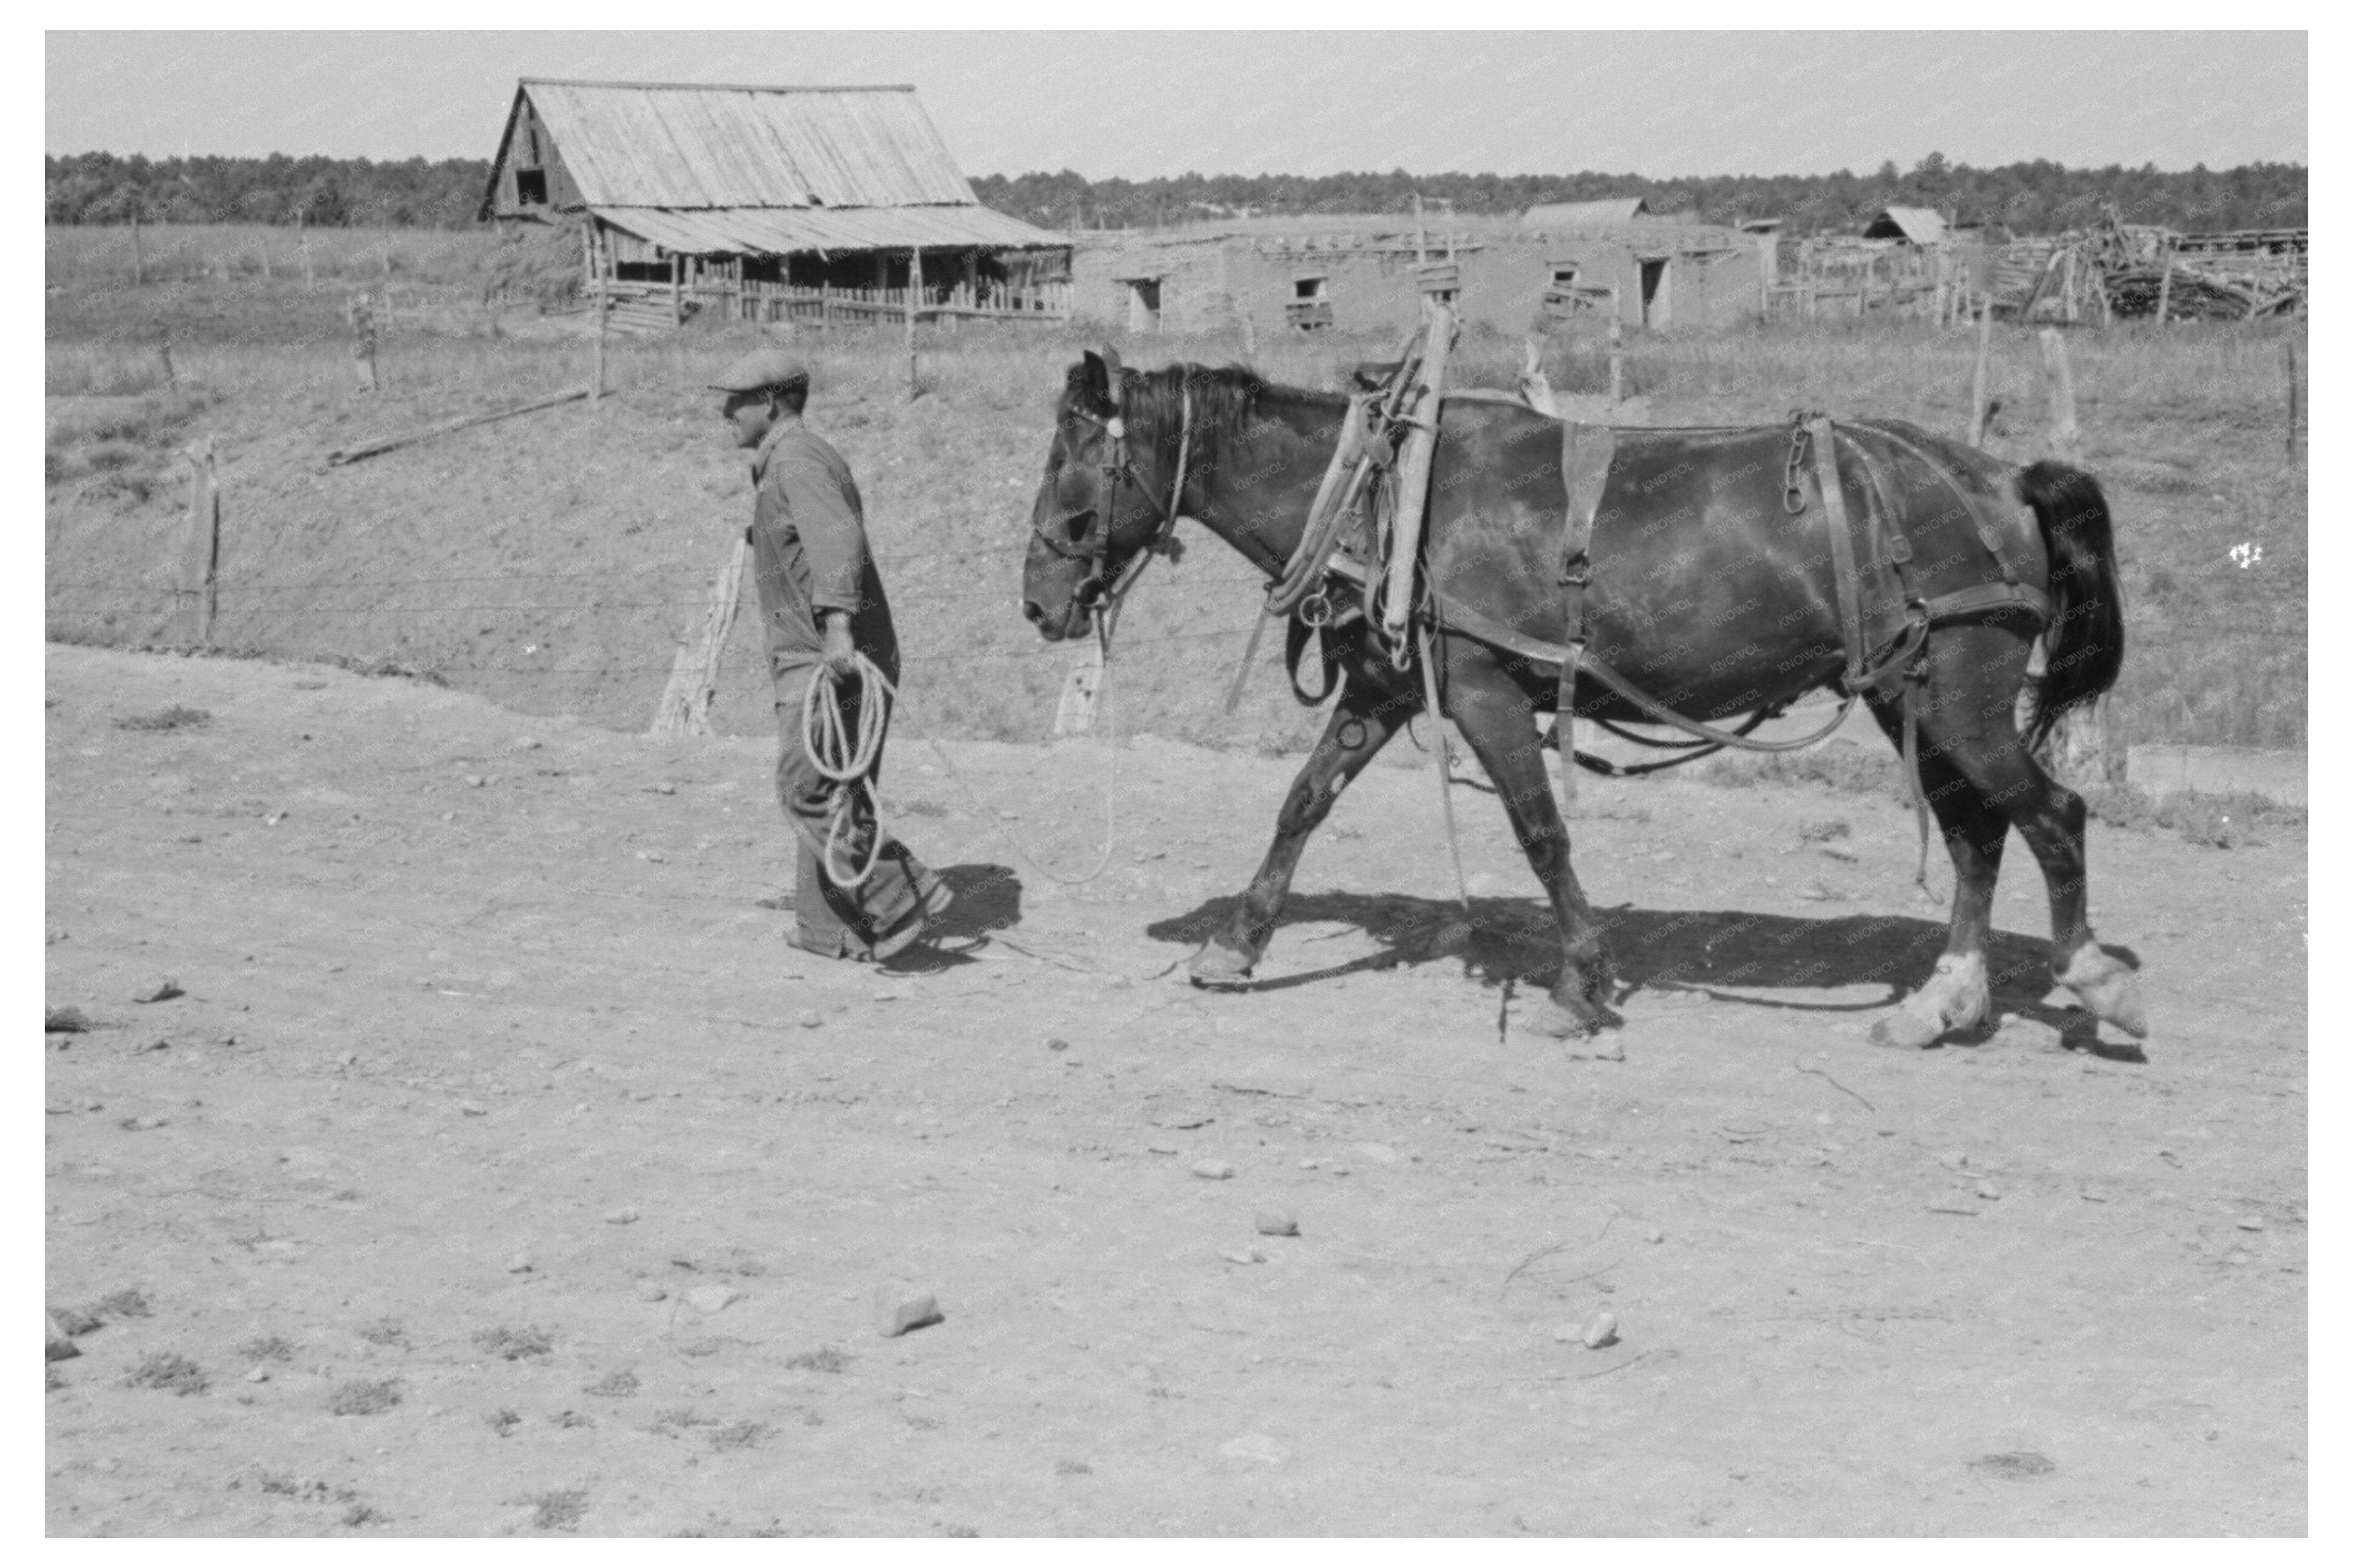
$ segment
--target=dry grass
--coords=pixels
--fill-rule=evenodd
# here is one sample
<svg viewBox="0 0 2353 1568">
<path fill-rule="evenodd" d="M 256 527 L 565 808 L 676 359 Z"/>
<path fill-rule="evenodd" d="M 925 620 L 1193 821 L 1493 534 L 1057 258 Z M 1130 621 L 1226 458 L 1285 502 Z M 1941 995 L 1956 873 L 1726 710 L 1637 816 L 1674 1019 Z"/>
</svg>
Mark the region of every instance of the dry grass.
<svg viewBox="0 0 2353 1568">
<path fill-rule="evenodd" d="M 126 1386 L 161 1389 L 185 1396 L 205 1393 L 209 1385 L 209 1379 L 197 1363 L 175 1352 L 152 1352 L 144 1355 L 124 1380 Z"/>
<path fill-rule="evenodd" d="M 379 1414 L 397 1406 L 403 1400 L 402 1385 L 397 1379 L 352 1381 L 340 1385 L 331 1398 L 329 1408 L 332 1415 L 344 1416 Z"/>
<path fill-rule="evenodd" d="M 532 1522 L 534 1528 L 543 1531 L 575 1531 L 585 1514 L 587 1494 L 584 1489 L 550 1490 L 532 1500 L 534 1509 Z"/>
<path fill-rule="evenodd" d="M 517 1327 L 501 1326 L 479 1331 L 473 1336 L 475 1344 L 485 1352 L 510 1362 L 546 1355 L 554 1349 L 554 1337 L 546 1331 L 529 1324 Z"/>
<path fill-rule="evenodd" d="M 719 323 L 609 345 L 609 397 L 325 471 L 323 452 L 352 438 L 517 402 L 586 379 L 589 355 L 581 339 L 511 316 L 498 337 L 476 301 L 489 248 L 428 234 L 394 253 L 396 311 L 383 338 L 383 393 L 355 393 L 337 287 L 235 275 L 126 288 L 79 246 L 124 239 L 113 232 L 53 237 L 47 383 L 59 395 L 156 397 L 156 322 L 172 331 L 182 398 L 214 400 L 185 420 L 173 403 L 52 445 L 49 634 L 127 646 L 162 640 L 169 626 L 168 562 L 159 548 L 182 490 L 166 447 L 199 428 L 221 437 L 226 491 L 220 637 L 263 651 L 428 673 L 523 711 L 568 711 L 623 729 L 642 726 L 748 498 L 702 384 L 760 331 Z M 2132 741 L 2301 747 L 2306 732 L 2306 508 L 2303 470 L 2282 450 L 2284 324 L 2070 333 L 2087 455 L 2116 515 L 2132 643 L 2116 703 Z M 909 404 L 896 332 L 853 330 L 797 338 L 817 377 L 811 424 L 843 448 L 858 473 L 906 652 L 905 733 L 1042 742 L 1071 651 L 1044 647 L 1013 608 L 1021 552 L 1053 395 L 1082 346 L 1110 340 L 1135 364 L 1239 360 L 1238 340 L 991 326 L 922 335 L 923 398 Z M 1658 422 L 1778 422 L 1793 405 L 1892 415 L 1949 431 L 1965 425 L 1974 340 L 1902 323 L 1703 338 L 1639 337 L 1630 348 L 1630 376 Z M 1256 575 L 1232 552 L 1188 529 L 1194 546 L 1178 563 L 1155 564 L 1131 602 L 1101 721 L 1208 743 L 1295 752 L 1322 723 L 1290 701 L 1271 637 L 1237 715 L 1219 702 L 1256 607 Z M 1992 450 L 2021 462 L 2042 453 L 2041 369 L 2031 335 L 2004 327 L 1996 337 Z M 1276 380 L 1332 388 L 1392 339 L 1281 335 L 1261 342 L 1254 367 Z M 730 647 L 716 719 L 723 730 L 764 733 L 771 723 L 748 617 Z M 1547 348 L 1547 374 L 1563 391 L 1592 390 L 1607 381 L 1599 341 L 1562 335 Z M 1463 382 L 1508 385 L 1516 369 L 1516 339 L 1473 330 L 1456 359 Z M 2260 543 L 2262 559 L 2242 569 L 2229 552 Z M 364 270 L 367 247 L 355 237 L 344 259 Z"/>
</svg>

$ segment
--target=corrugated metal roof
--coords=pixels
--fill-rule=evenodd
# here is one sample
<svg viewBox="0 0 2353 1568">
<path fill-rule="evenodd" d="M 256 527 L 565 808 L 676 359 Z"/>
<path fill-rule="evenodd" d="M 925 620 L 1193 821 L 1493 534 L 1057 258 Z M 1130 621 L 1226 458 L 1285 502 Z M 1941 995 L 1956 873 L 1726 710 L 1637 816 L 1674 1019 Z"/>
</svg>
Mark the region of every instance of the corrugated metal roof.
<svg viewBox="0 0 2353 1568">
<path fill-rule="evenodd" d="M 1546 204 L 1530 207 L 1521 215 L 1521 223 L 1526 226 L 1554 227 L 1621 224 L 1650 212 L 1645 198 L 1638 196 L 1602 200 Z"/>
<path fill-rule="evenodd" d="M 931 204 L 976 205 L 973 193 L 910 87 L 808 89 L 653 85 L 524 79 L 519 85 L 548 129 L 565 164 L 590 207 L 739 208 L 878 207 Z"/>
<path fill-rule="evenodd" d="M 595 216 L 667 250 L 693 255 L 730 253 L 790 254 L 795 252 L 905 248 L 910 247 L 1060 247 L 1069 240 L 976 205 L 835 209 L 747 207 L 687 211 L 649 206 L 592 206 Z"/>
<path fill-rule="evenodd" d="M 1942 216 L 1931 208 L 1892 206 L 1883 210 L 1863 231 L 1862 238 L 1903 238 L 1923 246 L 1938 244 L 1946 236 L 1946 225 Z"/>
</svg>

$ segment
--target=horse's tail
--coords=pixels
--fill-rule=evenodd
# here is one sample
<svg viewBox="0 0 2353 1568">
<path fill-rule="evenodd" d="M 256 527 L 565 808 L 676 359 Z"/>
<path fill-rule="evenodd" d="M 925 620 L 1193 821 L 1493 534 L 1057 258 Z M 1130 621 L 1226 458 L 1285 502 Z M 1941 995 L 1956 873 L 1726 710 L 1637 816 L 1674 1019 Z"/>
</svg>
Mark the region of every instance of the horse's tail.
<svg viewBox="0 0 2353 1568">
<path fill-rule="evenodd" d="M 2051 623 L 2046 629 L 2046 668 L 2027 741 L 2039 747 L 2061 714 L 2092 701 L 2113 687 L 2119 674 L 2124 648 L 2123 603 L 2109 512 L 2101 489 L 2090 475 L 2064 464 L 2045 460 L 2029 466 L 2017 476 L 2017 494 L 2036 514 L 2050 560 Z"/>
</svg>

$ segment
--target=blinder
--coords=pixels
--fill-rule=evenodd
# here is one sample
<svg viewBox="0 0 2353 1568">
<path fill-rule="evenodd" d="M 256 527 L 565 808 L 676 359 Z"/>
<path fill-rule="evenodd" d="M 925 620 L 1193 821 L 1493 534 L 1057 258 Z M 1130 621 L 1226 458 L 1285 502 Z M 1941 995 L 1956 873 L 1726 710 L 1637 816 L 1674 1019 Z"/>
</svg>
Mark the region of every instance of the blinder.
<svg viewBox="0 0 2353 1568">
<path fill-rule="evenodd" d="M 1188 370 L 1179 367 L 1183 412 L 1175 479 L 1165 500 L 1155 496 L 1134 471 L 1128 448 L 1124 400 L 1124 372 L 1115 351 L 1106 347 L 1099 355 L 1091 353 L 1105 372 L 1107 418 L 1075 406 L 1070 414 L 1104 431 L 1098 505 L 1075 515 L 1094 514 L 1095 525 L 1082 541 L 1059 541 L 1042 522 L 1033 522 L 1033 534 L 1059 556 L 1089 562 L 1088 573 L 1071 592 L 1072 603 L 1091 612 L 1103 607 L 1107 620 L 1115 617 L 1122 599 L 1152 553 L 1164 546 L 1173 533 L 1179 513 L 1191 437 L 1192 403 Z M 1120 489 L 1132 484 L 1161 514 L 1153 536 L 1114 573 L 1110 568 L 1110 555 Z"/>
</svg>

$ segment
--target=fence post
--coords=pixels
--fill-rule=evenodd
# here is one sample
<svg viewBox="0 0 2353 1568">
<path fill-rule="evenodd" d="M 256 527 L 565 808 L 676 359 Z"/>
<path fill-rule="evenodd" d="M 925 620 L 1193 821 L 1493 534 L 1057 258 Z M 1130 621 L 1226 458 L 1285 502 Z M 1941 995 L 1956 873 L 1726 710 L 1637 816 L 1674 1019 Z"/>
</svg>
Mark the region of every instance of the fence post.
<svg viewBox="0 0 2353 1568">
<path fill-rule="evenodd" d="M 347 302 L 347 316 L 353 333 L 353 352 L 356 381 L 362 392 L 373 394 L 378 390 L 377 363 L 377 331 L 375 310 L 371 295 L 364 290 L 350 297 Z"/>
<path fill-rule="evenodd" d="M 156 338 L 156 349 L 166 389 L 176 388 L 176 372 L 172 354 L 169 325 L 159 316 L 154 320 L 153 326 Z"/>
<path fill-rule="evenodd" d="M 1991 330 L 1990 300 L 1989 295 L 1980 301 L 1978 353 L 1973 377 L 1968 441 L 1973 447 L 1982 448 L 1988 415 L 1988 389 Z"/>
<path fill-rule="evenodd" d="M 138 214 L 135 209 L 131 216 L 131 234 L 132 241 L 134 257 L 134 286 L 143 286 L 143 247 Z"/>
<path fill-rule="evenodd" d="M 2169 245 L 2166 251 L 2164 267 L 2161 278 L 2156 319 L 2158 325 L 2163 326 L 2168 320 L 2171 280 L 2174 269 L 2175 255 Z"/>
<path fill-rule="evenodd" d="M 2082 441 L 2069 359 L 2063 336 L 2057 328 L 2045 326 L 2038 335 L 2048 384 L 2051 444 L 2059 457 L 2070 463 L 2080 459 Z"/>
<path fill-rule="evenodd" d="M 659 700 L 649 732 L 654 735 L 710 734 L 709 714 L 714 700 L 722 658 L 741 597 L 743 579 L 751 551 L 748 533 L 737 533 L 727 550 L 711 590 L 700 647 L 681 638 L 666 688 Z"/>
<path fill-rule="evenodd" d="M 917 357 L 915 342 L 916 311 L 922 289 L 922 264 L 920 246 L 911 247 L 911 270 L 904 313 L 905 331 L 905 348 L 908 374 L 908 395 L 911 402 L 919 396 Z"/>
<path fill-rule="evenodd" d="M 2298 358 L 2295 343 L 2291 342 L 2285 345 L 2285 361 L 2287 389 L 2287 415 L 2286 450 L 2291 461 L 2298 456 L 2298 423 L 2301 399 L 2300 393 Z"/>
<path fill-rule="evenodd" d="M 315 276 L 312 257 L 307 231 L 307 212 L 298 212 L 298 238 L 306 290 L 315 287 Z"/>
<path fill-rule="evenodd" d="M 684 258 L 682 253 L 673 253 L 671 259 L 671 309 L 674 328 L 682 326 L 685 318 L 683 294 Z"/>
<path fill-rule="evenodd" d="M 1618 286 L 1612 285 L 1610 296 L 1610 316 L 1608 326 L 1608 350 L 1610 401 L 1613 405 L 1622 401 L 1624 396 L 1623 384 L 1622 330 L 1620 317 L 1620 295 Z"/>
<path fill-rule="evenodd" d="M 214 438 L 207 435 L 181 450 L 191 468 L 190 493 L 174 584 L 174 642 L 212 644 L 216 611 L 220 504 Z"/>
</svg>

